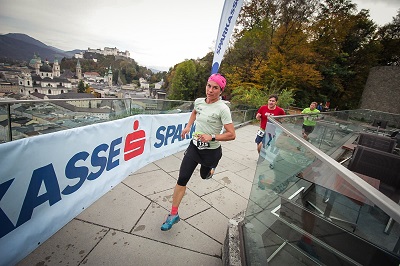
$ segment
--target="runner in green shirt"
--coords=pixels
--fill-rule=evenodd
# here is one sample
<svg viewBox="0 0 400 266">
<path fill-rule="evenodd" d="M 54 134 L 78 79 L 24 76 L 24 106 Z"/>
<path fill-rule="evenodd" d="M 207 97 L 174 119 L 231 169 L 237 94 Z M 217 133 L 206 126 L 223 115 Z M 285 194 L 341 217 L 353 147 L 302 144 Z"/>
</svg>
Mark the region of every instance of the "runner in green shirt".
<svg viewBox="0 0 400 266">
<path fill-rule="evenodd" d="M 316 121 L 320 112 L 317 108 L 316 110 L 316 108 L 318 104 L 317 102 L 312 102 L 309 108 L 306 108 L 300 113 L 305 114 L 310 114 L 306 116 L 304 116 L 304 121 L 302 127 L 302 135 L 304 139 L 308 141 L 309 139 L 308 135 L 313 131 L 316 124 Z"/>
</svg>

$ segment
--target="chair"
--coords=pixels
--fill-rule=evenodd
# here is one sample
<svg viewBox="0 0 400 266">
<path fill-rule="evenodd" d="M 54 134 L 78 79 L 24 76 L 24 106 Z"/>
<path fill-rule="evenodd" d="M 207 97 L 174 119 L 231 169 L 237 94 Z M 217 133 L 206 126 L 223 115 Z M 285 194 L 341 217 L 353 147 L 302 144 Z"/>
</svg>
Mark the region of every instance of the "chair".
<svg viewBox="0 0 400 266">
<path fill-rule="evenodd" d="M 348 169 L 352 171 L 372 177 L 380 180 L 381 182 L 394 187 L 400 189 L 400 156 L 395 154 L 360 145 L 358 145 L 355 149 L 352 157 L 348 165 Z"/>
<path fill-rule="evenodd" d="M 386 136 L 379 135 L 375 134 L 361 132 L 359 137 L 357 141 L 357 145 L 361 145 L 363 146 L 372 148 L 386 152 L 393 153 L 394 150 L 397 144 L 397 140 L 393 138 Z"/>
<path fill-rule="evenodd" d="M 374 120 L 372 124 L 373 127 L 377 127 L 378 131 L 380 129 L 386 129 L 388 123 L 389 122 L 385 120 L 375 119 Z"/>
<path fill-rule="evenodd" d="M 359 145 L 355 149 L 352 157 L 349 163 L 348 168 L 349 170 L 375 178 L 381 181 L 379 188 L 380 191 L 398 204 L 400 201 L 400 156 L 395 154 Z M 393 220 L 390 218 L 384 232 L 387 233 Z"/>
<path fill-rule="evenodd" d="M 387 126 L 388 122 L 389 121 L 377 119 L 374 119 L 372 124 L 368 126 L 365 126 L 364 130 L 367 132 L 379 133 L 379 132 L 381 128 L 384 132 Z"/>
<path fill-rule="evenodd" d="M 400 155 L 400 131 L 394 131 L 394 133 L 393 131 L 389 137 L 395 140 L 396 142 L 396 147 L 395 147 L 393 152 L 396 154 Z"/>
</svg>

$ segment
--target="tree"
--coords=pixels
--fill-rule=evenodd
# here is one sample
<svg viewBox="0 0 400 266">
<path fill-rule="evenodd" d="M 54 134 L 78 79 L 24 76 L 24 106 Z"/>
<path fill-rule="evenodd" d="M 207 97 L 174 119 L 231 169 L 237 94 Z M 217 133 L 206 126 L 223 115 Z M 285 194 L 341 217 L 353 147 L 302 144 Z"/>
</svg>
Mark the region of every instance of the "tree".
<svg viewBox="0 0 400 266">
<path fill-rule="evenodd" d="M 393 65 L 400 66 L 400 9 L 399 9 L 396 17 L 393 17 L 393 21 L 383 26 L 379 29 L 377 34 L 377 38 L 381 46 L 381 50 L 379 54 L 379 65 Z"/>
<path fill-rule="evenodd" d="M 171 79 L 170 84 L 168 98 L 174 100 L 194 100 L 195 93 L 196 87 L 196 68 L 194 60 L 186 60 L 176 66 L 175 72 Z"/>
<path fill-rule="evenodd" d="M 83 81 L 84 80 L 80 80 L 78 86 L 78 93 L 85 93 L 85 85 Z"/>
<path fill-rule="evenodd" d="M 373 38 L 376 26 L 369 18 L 369 14 L 367 10 L 361 10 L 357 15 L 356 10 L 356 5 L 347 0 L 326 0 L 320 6 L 319 12 L 314 23 L 310 34 L 312 43 L 315 51 L 319 56 L 317 63 L 318 69 L 321 73 L 323 77 L 319 97 L 331 101 L 331 104 L 339 106 L 340 108 L 357 107 L 359 102 L 362 90 L 367 78 L 370 67 L 375 64 L 374 49 L 372 45 Z"/>
<path fill-rule="evenodd" d="M 265 105 L 269 95 L 276 94 L 279 96 L 279 106 L 286 109 L 294 103 L 293 91 L 285 89 L 281 90 L 273 87 L 272 85 L 271 88 L 266 87 L 261 89 L 254 87 L 247 87 L 239 86 L 232 92 L 233 96 L 231 100 L 232 104 L 239 107 L 245 107 L 253 109 L 256 109 L 263 105 Z"/>
<path fill-rule="evenodd" d="M 225 64 L 229 67 L 223 67 L 233 86 L 246 86 L 262 90 L 270 84 L 280 84 L 280 90 L 286 89 L 293 92 L 310 90 L 314 91 L 320 86 L 321 76 L 315 65 L 315 54 L 309 42 L 307 33 L 313 12 L 314 14 L 316 0 L 310 1 L 283 1 L 271 0 L 267 1 L 255 0 L 245 6 L 239 18 L 240 25 L 243 29 L 236 33 L 237 40 L 229 50 L 225 58 Z M 238 96 L 237 92 L 232 93 Z"/>
</svg>

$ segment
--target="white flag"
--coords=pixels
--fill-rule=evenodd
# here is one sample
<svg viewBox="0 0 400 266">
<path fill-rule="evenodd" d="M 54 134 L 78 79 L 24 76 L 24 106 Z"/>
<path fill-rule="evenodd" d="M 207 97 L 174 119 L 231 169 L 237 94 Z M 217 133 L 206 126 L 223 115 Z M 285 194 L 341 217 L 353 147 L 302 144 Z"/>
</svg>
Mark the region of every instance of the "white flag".
<svg viewBox="0 0 400 266">
<path fill-rule="evenodd" d="M 239 13 L 243 3 L 243 0 L 225 0 L 224 6 L 222 11 L 216 43 L 215 47 L 212 67 L 211 74 L 217 73 L 230 38 L 231 34 L 236 22 Z"/>
</svg>

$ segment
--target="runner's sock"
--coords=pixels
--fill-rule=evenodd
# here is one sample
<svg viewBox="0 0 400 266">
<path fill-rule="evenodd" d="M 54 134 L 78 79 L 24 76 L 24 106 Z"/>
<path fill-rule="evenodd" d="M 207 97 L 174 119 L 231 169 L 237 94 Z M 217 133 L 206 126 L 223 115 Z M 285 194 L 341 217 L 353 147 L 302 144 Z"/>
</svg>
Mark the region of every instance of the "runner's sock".
<svg viewBox="0 0 400 266">
<path fill-rule="evenodd" d="M 172 206 L 171 213 L 171 215 L 176 215 L 178 212 L 178 207 Z"/>
</svg>

